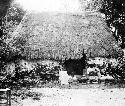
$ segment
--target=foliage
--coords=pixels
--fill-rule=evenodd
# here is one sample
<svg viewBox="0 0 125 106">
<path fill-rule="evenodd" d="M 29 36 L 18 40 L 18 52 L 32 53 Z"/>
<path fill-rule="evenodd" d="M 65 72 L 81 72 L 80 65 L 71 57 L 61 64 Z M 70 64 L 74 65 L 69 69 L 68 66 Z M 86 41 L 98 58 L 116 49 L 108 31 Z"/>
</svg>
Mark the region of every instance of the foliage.
<svg viewBox="0 0 125 106">
<path fill-rule="evenodd" d="M 125 80 L 125 57 L 124 57 L 120 59 L 116 68 L 115 72 L 119 77 L 121 80 Z"/>
<path fill-rule="evenodd" d="M 59 68 L 61 67 L 57 66 L 50 67 L 52 66 L 50 66 L 37 64 L 37 67 L 35 68 L 35 72 L 37 76 L 38 76 L 43 80 L 50 80 L 48 81 L 56 79 L 56 77 L 57 77 L 59 73 Z"/>
<path fill-rule="evenodd" d="M 7 39 L 6 38 L 11 36 L 13 32 L 19 24 L 21 21 L 25 13 L 25 12 L 21 7 L 19 4 L 13 3 L 12 3 L 7 12 L 7 13 L 4 18 L 2 23 L 3 25 L 3 30 L 4 34 L 3 39 Z"/>
<path fill-rule="evenodd" d="M 80 0 L 82 1 L 86 1 L 87 2 L 86 9 L 85 7 L 86 12 L 88 12 L 99 11 L 102 6 L 102 0 Z"/>
<path fill-rule="evenodd" d="M 125 27 L 125 1 L 121 0 L 103 0 L 102 8 L 99 10 L 106 15 L 106 21 L 108 26 L 112 29 L 114 36 L 119 43 L 122 48 L 124 48 L 125 46 L 125 42 L 124 44 L 125 40 L 125 29 L 124 31 Z"/>
<path fill-rule="evenodd" d="M 9 64 L 2 70 L 1 71 L 0 73 L 1 79 L 0 87 L 12 87 L 12 88 L 20 86 L 22 87 L 37 86 L 37 85 L 40 81 L 44 83 L 46 83 L 46 81 L 53 81 L 58 80 L 58 76 L 60 75 L 58 75 L 60 68 L 60 67 L 56 62 L 56 64 L 53 62 L 49 62 L 51 61 L 45 62 L 46 61 L 42 62 L 37 62 L 33 63 L 35 62 L 29 64 L 29 66 L 28 68 L 28 64 L 24 65 L 22 63 L 18 62 L 15 64 L 16 63 L 10 64 L 10 66 L 8 67 L 12 67 L 11 65 L 15 66 L 13 68 L 13 69 L 11 68 L 6 68 Z"/>
<path fill-rule="evenodd" d="M 13 48 L 8 44 L 7 39 L 11 36 L 13 32 L 16 28 L 18 24 L 19 24 L 22 19 L 24 14 L 25 14 L 25 11 L 22 10 L 20 6 L 14 3 L 11 3 L 10 7 L 7 8 L 7 11 L 5 15 L 2 19 L 1 22 L 2 20 L 1 24 L 2 22 L 1 30 L 0 47 L 0 67 L 2 68 L 7 62 L 12 61 L 17 58 L 19 57 L 19 55 L 18 51 L 14 48 Z"/>
<path fill-rule="evenodd" d="M 115 79 L 123 81 L 125 80 L 125 57 L 120 58 L 118 60 L 118 64 L 115 66 L 114 66 L 111 64 L 108 65 L 107 69 L 109 74 L 113 76 Z"/>
<path fill-rule="evenodd" d="M 10 5 L 13 0 L 1 0 L 0 3 L 0 19 L 4 17 L 6 15 L 7 9 L 8 9 Z"/>
<path fill-rule="evenodd" d="M 1 38 L 4 34 L 3 31 L 4 33 L 3 28 L 4 28 L 3 25 L 3 19 L 6 14 L 8 9 L 10 5 L 13 0 L 1 0 L 0 2 L 0 68 L 2 68 L 5 62 L 6 61 L 2 61 L 5 60 L 6 57 L 8 57 L 9 52 L 10 54 L 8 46 L 4 43 L 2 38 Z"/>
</svg>

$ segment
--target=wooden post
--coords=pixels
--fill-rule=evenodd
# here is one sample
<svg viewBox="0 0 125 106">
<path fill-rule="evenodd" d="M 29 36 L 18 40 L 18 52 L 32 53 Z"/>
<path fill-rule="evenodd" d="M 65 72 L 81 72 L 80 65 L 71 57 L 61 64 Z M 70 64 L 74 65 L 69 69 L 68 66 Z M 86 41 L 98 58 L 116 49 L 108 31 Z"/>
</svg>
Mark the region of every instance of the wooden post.
<svg viewBox="0 0 125 106">
<path fill-rule="evenodd" d="M 3 100 L 7 101 L 2 103 L 2 100 L 0 100 L 0 106 L 11 106 L 11 90 L 7 88 L 5 89 L 0 89 L 0 93 L 3 94 L 7 95 L 1 99 L 5 99 Z M 2 96 L 1 94 L 0 96 Z"/>
</svg>

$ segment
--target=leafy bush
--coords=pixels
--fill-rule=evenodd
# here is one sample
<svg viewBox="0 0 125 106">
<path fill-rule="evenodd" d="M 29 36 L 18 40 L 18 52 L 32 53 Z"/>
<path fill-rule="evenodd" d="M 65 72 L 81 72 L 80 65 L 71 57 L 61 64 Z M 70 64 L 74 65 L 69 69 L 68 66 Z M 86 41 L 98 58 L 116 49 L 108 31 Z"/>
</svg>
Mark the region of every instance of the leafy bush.
<svg viewBox="0 0 125 106">
<path fill-rule="evenodd" d="M 53 63 L 55 62 L 50 63 L 52 62 L 48 62 L 51 64 L 41 64 L 37 63 L 37 65 L 34 70 L 35 70 L 36 75 L 38 76 L 43 80 L 49 80 L 47 81 L 53 80 L 57 80 L 58 79 L 59 69 L 60 71 L 60 66 L 59 65 L 55 66 L 54 65 Z"/>
<path fill-rule="evenodd" d="M 11 36 L 13 32 L 17 27 L 23 18 L 23 17 L 25 13 L 25 12 L 21 7 L 21 6 L 13 2 L 14 3 L 11 3 L 10 7 L 9 7 L 7 12 L 4 18 L 2 23 L 3 25 L 3 31 L 4 33 L 3 38 L 5 39 L 11 37 Z"/>
<path fill-rule="evenodd" d="M 35 86 L 40 81 L 46 82 L 47 81 L 51 81 L 58 80 L 58 73 L 60 69 L 60 66 L 58 64 L 54 64 L 54 62 L 49 62 L 51 61 L 45 62 L 46 61 L 42 62 L 31 62 L 30 64 L 27 62 L 25 62 L 25 66 L 22 62 L 15 64 L 13 62 L 13 69 L 11 68 L 7 68 L 6 70 L 6 68 L 0 72 L 1 76 L 1 80 L 0 81 L 1 81 L 0 86 L 3 88 L 7 87 L 22 86 L 22 87 Z M 33 67 L 28 69 L 28 64 L 30 68 L 30 65 L 33 65 L 31 66 Z M 9 67 L 12 67 L 11 65 L 12 65 L 12 64 L 7 64 L 11 66 L 7 66 Z"/>
<path fill-rule="evenodd" d="M 118 62 L 117 66 L 112 66 L 110 63 L 108 66 L 108 70 L 109 74 L 113 76 L 114 78 L 118 80 L 123 80 L 121 81 L 125 80 L 125 57 L 123 57 L 119 59 Z"/>
</svg>

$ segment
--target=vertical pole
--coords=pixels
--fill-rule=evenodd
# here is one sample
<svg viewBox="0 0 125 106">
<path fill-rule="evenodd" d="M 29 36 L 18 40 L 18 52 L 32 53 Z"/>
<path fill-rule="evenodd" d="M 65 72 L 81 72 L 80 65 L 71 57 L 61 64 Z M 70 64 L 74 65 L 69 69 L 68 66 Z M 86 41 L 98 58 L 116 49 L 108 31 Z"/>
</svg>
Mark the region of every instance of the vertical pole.
<svg viewBox="0 0 125 106">
<path fill-rule="evenodd" d="M 9 100 L 9 106 L 11 106 L 11 90 L 9 88 L 8 92 Z"/>
<path fill-rule="evenodd" d="M 9 102 L 9 89 L 6 89 L 5 94 L 6 92 L 6 100 L 7 98 L 6 106 L 8 106 Z"/>
<path fill-rule="evenodd" d="M 7 106 L 11 106 L 11 90 L 9 89 L 8 88 L 6 92 L 7 98 L 7 104 L 6 102 Z"/>
<path fill-rule="evenodd" d="M 0 103 L 1 104 L 3 104 L 7 106 L 11 106 L 11 90 L 7 88 L 8 89 L 0 89 L 0 92 L 5 95 L 4 97 L 4 101 L 5 100 L 7 101 L 4 103 Z M 1 106 L 1 105 L 0 104 L 0 106 Z"/>
</svg>

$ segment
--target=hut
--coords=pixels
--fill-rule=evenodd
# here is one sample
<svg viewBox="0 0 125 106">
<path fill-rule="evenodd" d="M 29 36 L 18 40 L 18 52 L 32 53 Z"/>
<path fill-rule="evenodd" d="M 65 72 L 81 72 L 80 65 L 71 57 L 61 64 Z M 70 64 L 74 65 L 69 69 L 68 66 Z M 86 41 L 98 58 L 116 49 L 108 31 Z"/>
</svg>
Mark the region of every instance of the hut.
<svg viewBox="0 0 125 106">
<path fill-rule="evenodd" d="M 63 62 L 70 59 L 81 59 L 83 55 L 83 49 L 88 58 L 89 57 L 109 57 L 116 58 L 123 55 L 123 53 L 120 47 L 118 47 L 117 43 L 106 23 L 104 18 L 100 13 L 96 12 L 91 14 L 91 12 L 87 13 L 86 13 L 79 11 L 74 11 L 79 9 L 79 5 L 78 8 L 76 6 L 72 12 L 67 11 L 63 12 L 55 11 L 55 10 L 50 12 L 46 11 L 42 12 L 34 12 L 26 13 L 24 17 L 16 29 L 12 34 L 10 38 L 6 40 L 6 41 L 12 49 L 13 48 L 18 51 L 19 54 L 27 60 L 50 60 L 63 61 Z M 73 3 L 71 2 L 73 1 L 69 0 L 69 3 Z M 66 6 L 70 7 L 69 5 Z M 73 0 L 76 1 L 78 0 Z"/>
</svg>

